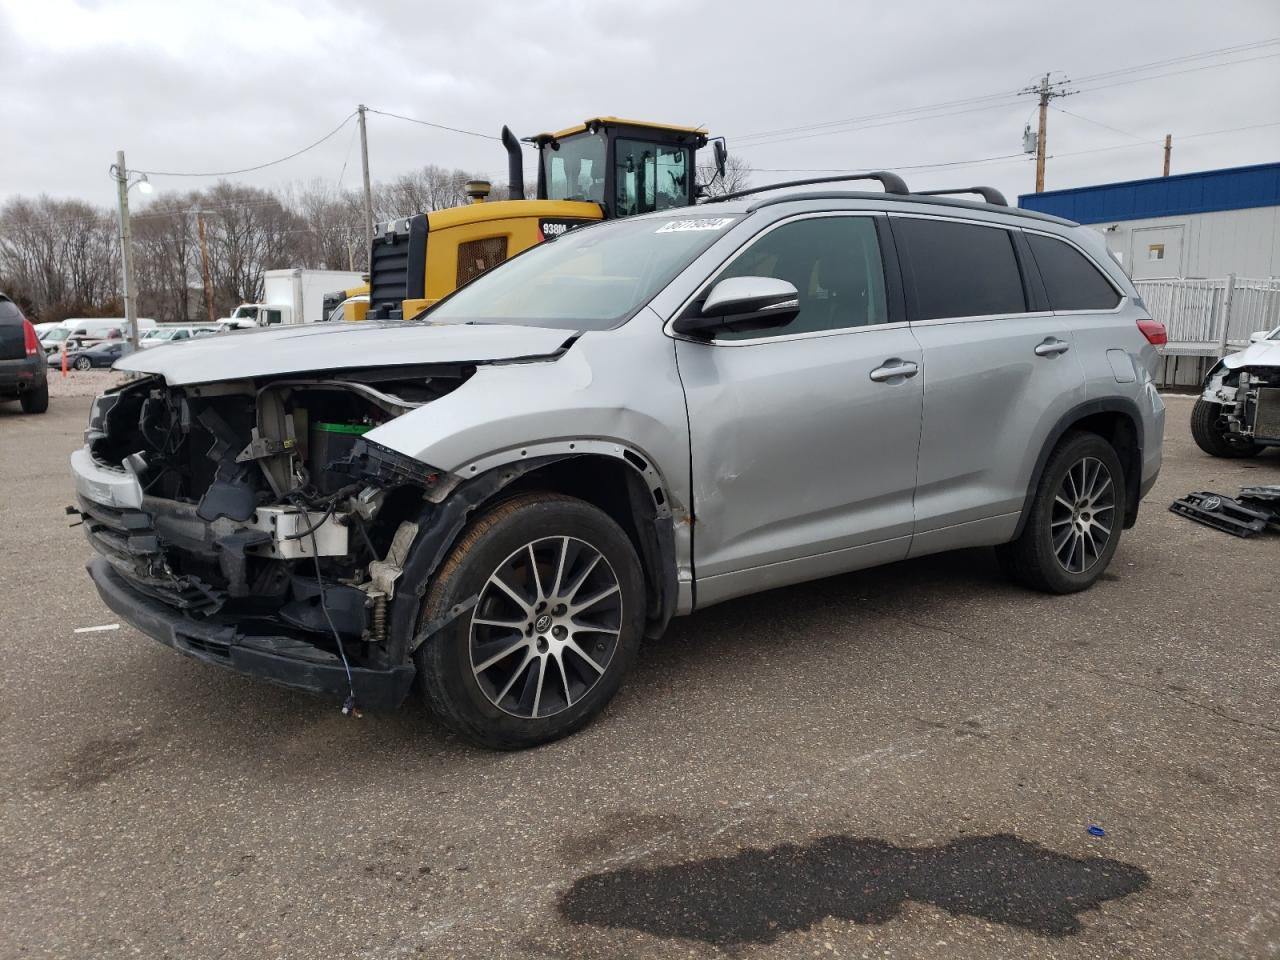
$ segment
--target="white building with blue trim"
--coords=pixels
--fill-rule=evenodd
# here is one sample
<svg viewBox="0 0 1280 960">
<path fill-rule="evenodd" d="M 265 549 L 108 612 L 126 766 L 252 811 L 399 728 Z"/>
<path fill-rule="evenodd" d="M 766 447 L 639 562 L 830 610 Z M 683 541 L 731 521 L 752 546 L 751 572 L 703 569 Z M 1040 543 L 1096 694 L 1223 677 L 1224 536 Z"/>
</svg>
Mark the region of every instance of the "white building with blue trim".
<svg viewBox="0 0 1280 960">
<path fill-rule="evenodd" d="M 1251 332 L 1280 325 L 1280 162 L 1021 195 L 1018 206 L 1060 216 L 1094 227 L 1105 236 L 1109 250 L 1130 274 L 1153 316 L 1169 328 L 1168 356 L 1210 358 L 1244 347 Z M 1169 380 L 1181 383 L 1193 382 L 1201 363 L 1180 375 L 1175 367 Z"/>
</svg>

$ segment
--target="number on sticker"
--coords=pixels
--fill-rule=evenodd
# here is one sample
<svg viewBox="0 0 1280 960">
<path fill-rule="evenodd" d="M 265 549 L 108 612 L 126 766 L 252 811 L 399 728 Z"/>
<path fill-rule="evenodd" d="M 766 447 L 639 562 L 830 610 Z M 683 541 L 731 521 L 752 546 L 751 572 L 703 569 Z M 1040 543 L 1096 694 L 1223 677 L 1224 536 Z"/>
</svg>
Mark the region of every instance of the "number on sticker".
<svg viewBox="0 0 1280 960">
<path fill-rule="evenodd" d="M 655 233 L 668 233 L 690 231 L 716 231 L 733 222 L 733 218 L 692 218 L 668 222 L 658 229 Z"/>
</svg>

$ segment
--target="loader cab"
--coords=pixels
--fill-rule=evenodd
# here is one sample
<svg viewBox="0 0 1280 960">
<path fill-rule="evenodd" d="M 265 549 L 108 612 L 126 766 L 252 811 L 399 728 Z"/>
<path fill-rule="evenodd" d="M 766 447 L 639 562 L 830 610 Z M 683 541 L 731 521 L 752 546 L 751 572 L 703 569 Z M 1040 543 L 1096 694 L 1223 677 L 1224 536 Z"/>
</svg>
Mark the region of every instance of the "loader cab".
<svg viewBox="0 0 1280 960">
<path fill-rule="evenodd" d="M 600 204 L 607 219 L 691 205 L 697 198 L 694 152 L 708 142 L 706 132 L 698 128 L 625 120 L 614 117 L 598 117 L 556 133 L 545 133 L 527 139 L 539 150 L 538 199 L 581 201 Z"/>
</svg>

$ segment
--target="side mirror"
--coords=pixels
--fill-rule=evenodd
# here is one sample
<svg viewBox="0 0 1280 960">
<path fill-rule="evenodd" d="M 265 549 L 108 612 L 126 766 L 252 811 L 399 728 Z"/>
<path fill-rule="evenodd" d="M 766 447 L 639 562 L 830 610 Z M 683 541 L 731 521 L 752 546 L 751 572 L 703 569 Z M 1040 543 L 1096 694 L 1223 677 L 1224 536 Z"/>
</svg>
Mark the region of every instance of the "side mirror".
<svg viewBox="0 0 1280 960">
<path fill-rule="evenodd" d="M 727 148 L 723 139 L 719 139 L 713 142 L 713 150 L 715 165 L 718 176 L 722 179 L 726 176 Z"/>
<path fill-rule="evenodd" d="M 1271 331 L 1267 331 L 1256 331 L 1250 334 L 1249 339 L 1249 343 L 1256 343 L 1264 341 L 1269 337 Z"/>
<path fill-rule="evenodd" d="M 697 337 L 709 337 L 722 330 L 745 331 L 781 327 L 792 321 L 800 313 L 799 294 L 795 286 L 788 281 L 768 277 L 746 276 L 723 279 L 714 285 L 699 310 L 678 318 L 672 326 L 676 333 Z"/>
</svg>

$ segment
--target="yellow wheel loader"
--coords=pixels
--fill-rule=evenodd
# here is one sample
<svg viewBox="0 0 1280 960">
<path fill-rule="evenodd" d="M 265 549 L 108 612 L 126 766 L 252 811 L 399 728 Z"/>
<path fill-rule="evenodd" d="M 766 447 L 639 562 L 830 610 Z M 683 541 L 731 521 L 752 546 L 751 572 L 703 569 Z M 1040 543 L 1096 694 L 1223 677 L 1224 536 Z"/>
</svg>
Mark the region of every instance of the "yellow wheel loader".
<svg viewBox="0 0 1280 960">
<path fill-rule="evenodd" d="M 376 225 L 370 256 L 368 319 L 409 319 L 465 283 L 504 260 L 540 242 L 586 223 L 693 204 L 699 195 L 695 172 L 695 151 L 713 141 L 717 168 L 723 172 L 726 151 L 722 137 L 711 141 L 702 129 L 601 116 L 564 130 L 526 138 L 538 149 L 537 198 L 524 199 L 523 155 L 520 141 L 504 126 L 501 139 L 508 154 L 510 200 L 486 201 L 490 184 L 475 180 L 466 185 L 471 204 L 410 216 Z"/>
</svg>

